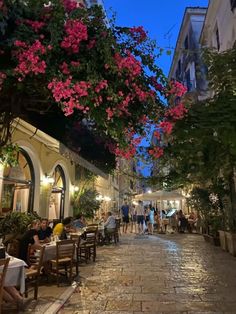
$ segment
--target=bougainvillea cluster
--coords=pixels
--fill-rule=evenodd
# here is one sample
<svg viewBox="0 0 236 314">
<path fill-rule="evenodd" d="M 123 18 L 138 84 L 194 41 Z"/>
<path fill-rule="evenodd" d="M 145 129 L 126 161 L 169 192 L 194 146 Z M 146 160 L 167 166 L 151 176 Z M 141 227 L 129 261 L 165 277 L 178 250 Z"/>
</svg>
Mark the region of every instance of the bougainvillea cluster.
<svg viewBox="0 0 236 314">
<path fill-rule="evenodd" d="M 15 69 L 16 74 L 20 75 L 19 76 L 18 80 L 21 81 L 26 75 L 31 74 L 37 75 L 40 74 L 44 74 L 46 69 L 46 63 L 41 57 L 46 53 L 46 49 L 39 40 L 37 40 L 31 45 L 30 45 L 25 42 L 18 40 L 16 40 L 14 44 L 15 48 L 17 49 L 13 51 L 13 54 L 16 58 L 18 60 L 18 64 Z"/>
<path fill-rule="evenodd" d="M 1 55 L 0 68 L 0 114 L 9 110 L 14 110 L 14 106 L 8 107 L 12 97 L 18 101 L 16 112 L 12 112 L 12 118 L 20 113 L 23 117 L 28 109 L 42 113 L 55 105 L 59 106 L 66 116 L 75 119 L 89 121 L 94 130 L 110 139 L 108 147 L 117 155 L 126 158 L 131 158 L 136 154 L 137 148 L 145 134 L 146 126 L 150 124 L 155 124 L 154 136 L 160 140 L 163 133 L 170 135 L 175 121 L 182 118 L 187 112 L 183 104 L 179 103 L 168 109 L 161 120 L 159 114 L 165 110 L 162 98 L 181 97 L 185 91 L 184 87 L 177 82 L 168 83 L 157 63 L 158 50 L 153 41 L 149 39 L 143 27 L 124 28 L 120 27 L 107 26 L 103 12 L 98 6 L 85 9 L 74 0 L 52 0 L 47 3 L 43 0 L 10 0 L 6 2 L 0 0 L 0 21 L 4 21 L 0 30 L 0 51 Z M 156 158 L 161 157 L 164 148 L 156 148 L 150 149 L 150 154 Z"/>
<path fill-rule="evenodd" d="M 65 27 L 65 32 L 66 34 L 63 39 L 61 43 L 61 47 L 70 53 L 74 53 L 75 54 L 79 52 L 80 42 L 84 40 L 85 42 L 88 38 L 87 29 L 87 27 L 82 21 L 69 19 L 70 20 L 67 20 L 64 27 Z"/>
</svg>

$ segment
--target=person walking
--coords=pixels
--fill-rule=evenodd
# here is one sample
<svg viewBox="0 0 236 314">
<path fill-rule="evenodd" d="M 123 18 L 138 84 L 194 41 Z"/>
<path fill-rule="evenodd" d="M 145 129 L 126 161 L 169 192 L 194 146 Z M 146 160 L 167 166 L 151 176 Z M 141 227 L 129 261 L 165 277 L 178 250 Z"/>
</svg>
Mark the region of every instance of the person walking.
<svg viewBox="0 0 236 314">
<path fill-rule="evenodd" d="M 123 206 L 122 204 L 121 211 L 123 219 L 123 233 L 127 233 L 128 226 L 129 222 L 129 206 L 127 202 L 126 200 Z"/>
<path fill-rule="evenodd" d="M 149 234 L 153 235 L 151 234 L 153 234 L 153 229 L 155 228 L 153 228 L 155 220 L 154 216 L 155 212 L 155 209 L 154 208 L 150 203 L 149 208 L 149 217 L 148 226 L 148 230 Z"/>
<path fill-rule="evenodd" d="M 138 203 L 137 208 L 136 206 L 137 220 L 139 234 L 144 234 L 143 224 L 144 222 L 144 209 L 143 204 L 141 200 L 139 200 Z"/>
<path fill-rule="evenodd" d="M 133 233 L 133 229 L 134 229 L 134 233 L 136 233 L 137 216 L 135 205 L 132 205 L 131 210 L 131 214 L 130 212 L 131 218 L 131 227 L 130 232 Z"/>
</svg>

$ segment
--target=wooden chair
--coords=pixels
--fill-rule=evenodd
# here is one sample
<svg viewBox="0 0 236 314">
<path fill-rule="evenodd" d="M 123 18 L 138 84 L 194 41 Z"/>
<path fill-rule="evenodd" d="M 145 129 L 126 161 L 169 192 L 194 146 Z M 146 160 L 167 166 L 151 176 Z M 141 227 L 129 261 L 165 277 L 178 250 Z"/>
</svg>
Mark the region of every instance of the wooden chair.
<svg viewBox="0 0 236 314">
<path fill-rule="evenodd" d="M 79 254 L 80 241 L 81 237 L 79 235 L 75 234 L 71 234 L 70 239 L 75 241 L 75 246 L 76 244 L 75 251 L 75 257 L 74 261 L 75 259 L 76 272 L 76 276 L 78 276 L 79 272 L 79 259 L 80 261 Z"/>
<path fill-rule="evenodd" d="M 2 313 L 3 294 L 3 291 L 5 279 L 6 274 L 8 265 L 10 260 L 10 258 L 5 258 L 7 259 L 0 259 L 0 314 Z"/>
<path fill-rule="evenodd" d="M 45 250 L 45 246 L 41 246 L 38 250 L 32 250 L 31 244 L 30 246 L 29 244 L 28 251 L 28 265 L 30 266 L 26 271 L 26 285 L 25 296 L 28 297 L 28 292 L 30 284 L 31 285 L 33 285 L 34 289 L 34 299 L 37 300 L 38 294 L 38 288 L 39 280 L 43 263 L 43 259 Z"/>
<path fill-rule="evenodd" d="M 96 259 L 97 235 L 98 231 L 98 226 L 96 225 L 94 226 L 88 226 L 86 229 L 86 230 L 83 235 L 84 241 L 81 241 L 79 248 L 79 255 L 80 261 L 83 257 L 84 258 L 86 263 L 91 259 L 92 256 L 94 263 Z"/>
<path fill-rule="evenodd" d="M 70 277 L 69 275 L 70 284 L 72 281 L 72 274 L 74 257 L 75 249 L 75 241 L 73 240 L 61 240 L 63 241 L 58 241 L 56 244 L 56 259 L 50 260 L 52 268 L 52 274 L 55 274 L 57 278 L 57 284 L 59 287 L 59 276 L 61 275 L 65 275 L 68 279 L 68 266 L 69 268 Z"/>
<path fill-rule="evenodd" d="M 6 250 L 8 254 L 17 258 L 19 257 L 19 249 L 20 241 L 16 239 L 12 239 L 12 240 L 8 242 L 6 249 Z"/>
</svg>

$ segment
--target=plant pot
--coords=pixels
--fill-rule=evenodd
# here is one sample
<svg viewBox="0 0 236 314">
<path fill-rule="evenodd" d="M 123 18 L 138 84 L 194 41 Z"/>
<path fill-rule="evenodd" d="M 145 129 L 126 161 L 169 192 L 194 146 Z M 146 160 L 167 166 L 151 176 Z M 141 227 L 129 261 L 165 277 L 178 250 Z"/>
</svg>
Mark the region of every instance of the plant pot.
<svg viewBox="0 0 236 314">
<path fill-rule="evenodd" d="M 217 231 L 219 232 L 220 241 L 220 245 L 221 247 L 224 251 L 228 251 L 228 247 L 227 243 L 226 232 L 222 230 Z"/>
<path fill-rule="evenodd" d="M 226 234 L 228 249 L 231 255 L 236 256 L 236 233 L 226 232 L 225 232 Z"/>
</svg>

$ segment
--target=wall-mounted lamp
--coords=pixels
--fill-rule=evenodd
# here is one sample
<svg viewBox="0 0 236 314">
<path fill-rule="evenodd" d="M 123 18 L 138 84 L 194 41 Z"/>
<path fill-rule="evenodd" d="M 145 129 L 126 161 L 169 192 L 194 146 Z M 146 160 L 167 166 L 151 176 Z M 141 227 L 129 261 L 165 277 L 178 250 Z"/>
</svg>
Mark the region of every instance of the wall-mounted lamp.
<svg viewBox="0 0 236 314">
<path fill-rule="evenodd" d="M 100 194 L 96 196 L 96 200 L 98 201 L 102 201 L 103 200 L 103 196 Z"/>
<path fill-rule="evenodd" d="M 43 185 L 45 185 L 52 184 L 53 186 L 54 182 L 55 182 L 53 177 L 46 174 L 45 175 L 41 181 Z"/>
<path fill-rule="evenodd" d="M 108 202 L 112 200 L 111 199 L 109 196 L 104 196 L 104 201 Z"/>
<path fill-rule="evenodd" d="M 79 187 L 78 186 L 74 186 L 74 192 L 78 192 L 79 191 Z"/>
</svg>

